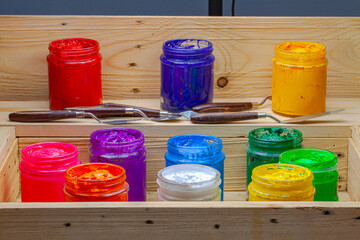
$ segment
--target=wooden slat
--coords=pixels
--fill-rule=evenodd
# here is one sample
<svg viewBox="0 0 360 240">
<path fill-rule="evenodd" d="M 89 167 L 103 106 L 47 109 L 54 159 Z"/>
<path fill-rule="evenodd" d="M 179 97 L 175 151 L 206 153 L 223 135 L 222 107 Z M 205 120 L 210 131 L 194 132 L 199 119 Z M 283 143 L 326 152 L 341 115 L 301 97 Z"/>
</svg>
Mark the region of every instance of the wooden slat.
<svg viewBox="0 0 360 240">
<path fill-rule="evenodd" d="M 226 191 L 242 191 L 246 190 L 246 150 L 247 139 L 243 138 L 222 138 L 224 147 L 223 150 L 226 156 L 225 163 L 225 175 L 224 186 Z M 339 155 L 339 185 L 338 183 L 339 190 L 346 190 L 347 178 L 348 138 L 323 138 L 319 139 L 315 138 L 305 138 L 303 146 L 306 147 L 326 149 L 334 152 L 334 153 Z M 145 145 L 147 149 L 147 189 L 154 192 L 157 188 L 156 180 L 157 176 L 157 172 L 165 166 L 164 154 L 167 152 L 166 145 L 168 138 L 155 138 L 146 136 L 146 140 Z M 77 146 L 79 150 L 79 158 L 81 162 L 85 163 L 89 161 L 88 152 L 89 142 L 89 138 L 19 138 L 19 148 L 21 149 L 27 145 L 40 142 L 53 141 L 58 141 L 71 143 Z"/>
<path fill-rule="evenodd" d="M 216 58 L 215 67 L 215 97 L 229 98 L 242 97 L 261 97 L 271 93 L 271 60 L 274 54 L 274 45 L 280 42 L 294 40 L 315 41 L 326 45 L 329 59 L 328 74 L 328 96 L 358 97 L 360 92 L 358 47 L 360 18 L 307 18 L 249 17 L 219 18 L 197 17 L 150 17 L 135 16 L 131 17 L 83 16 L 0 16 L 0 89 L 2 93 L 0 100 L 47 100 L 47 69 L 46 56 L 48 52 L 47 45 L 53 40 L 68 37 L 87 37 L 96 39 L 100 42 L 103 59 L 102 69 L 104 99 L 135 99 L 158 98 L 160 83 L 160 63 L 161 45 L 166 40 L 176 38 L 202 38 L 211 40 L 215 47 L 214 54 Z M 217 87 L 216 80 L 220 77 L 227 77 L 230 83 L 224 88 Z"/>
<path fill-rule="evenodd" d="M 16 135 L 19 137 L 87 137 L 94 131 L 98 129 L 117 127 L 124 127 L 135 128 L 144 132 L 145 135 L 153 137 L 165 137 L 183 134 L 203 134 L 214 135 L 220 137 L 245 137 L 252 129 L 264 126 L 280 126 L 270 118 L 238 122 L 234 122 L 227 124 L 193 124 L 188 120 L 184 118 L 180 118 L 172 121 L 159 122 L 139 121 L 121 125 L 104 125 L 96 123 L 94 119 L 73 119 L 43 123 L 28 123 L 10 122 L 8 118 L 9 112 L 28 110 L 44 110 L 48 109 L 48 102 L 44 101 L 0 101 L 0 126 L 16 126 Z M 323 116 L 305 123 L 293 124 L 282 124 L 281 126 L 293 127 L 299 129 L 305 137 L 324 138 L 346 138 L 351 137 L 351 126 L 358 123 L 360 116 L 360 98 L 327 98 L 327 110 L 333 110 L 345 107 L 346 111 L 331 115 Z M 130 99 L 120 101 L 118 100 L 110 101 L 123 104 L 147 107 L 159 109 L 159 99 Z M 259 111 L 274 115 L 283 121 L 288 118 L 274 114 L 271 109 L 271 102 L 267 101 L 262 107 L 251 111 Z M 230 100 L 222 99 L 214 100 L 218 102 L 223 101 L 233 102 L 236 101 L 261 101 L 262 98 L 235 98 Z"/>
<path fill-rule="evenodd" d="M 19 171 L 18 144 L 17 140 L 13 140 L 9 148 L 6 156 L 0 166 L 0 202 L 14 202 L 16 199 L 20 190 L 20 176 Z"/>
<path fill-rule="evenodd" d="M 4 163 L 4 159 L 6 155 L 7 155 L 10 149 L 12 143 L 14 142 L 15 138 L 15 128 L 13 127 L 0 127 L 0 168 Z"/>
<path fill-rule="evenodd" d="M 42 239 L 45 235 L 53 239 L 66 239 L 74 236 L 78 239 L 109 239 L 123 237 L 129 239 L 154 239 L 158 240 L 167 239 L 239 239 L 273 239 L 281 240 L 294 239 L 313 239 L 315 235 L 318 240 L 339 239 L 357 239 L 360 233 L 360 202 L 340 202 L 336 203 L 326 202 L 237 202 L 232 201 L 223 203 L 213 202 L 162 202 L 132 203 L 57 203 L 37 203 L 29 204 L 7 203 L 1 204 L 0 215 L 0 239 Z"/>
<path fill-rule="evenodd" d="M 360 145 L 357 139 L 356 142 L 352 139 L 350 139 L 349 141 L 349 145 L 348 170 L 348 187 L 349 194 L 352 200 L 356 201 L 360 201 L 360 189 L 359 185 L 360 181 Z"/>
</svg>

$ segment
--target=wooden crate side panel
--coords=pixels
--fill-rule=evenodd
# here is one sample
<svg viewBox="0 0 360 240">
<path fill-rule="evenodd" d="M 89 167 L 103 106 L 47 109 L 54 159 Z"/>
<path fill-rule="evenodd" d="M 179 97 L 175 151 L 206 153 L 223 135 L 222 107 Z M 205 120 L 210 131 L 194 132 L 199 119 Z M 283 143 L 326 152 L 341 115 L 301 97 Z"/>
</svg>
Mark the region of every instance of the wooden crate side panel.
<svg viewBox="0 0 360 240">
<path fill-rule="evenodd" d="M 349 139 L 348 162 L 348 191 L 350 196 L 353 201 L 360 201 L 360 189 L 359 185 L 360 181 L 360 135 L 359 126 L 355 126 L 357 127 L 353 127 L 352 139 Z"/>
<path fill-rule="evenodd" d="M 104 99 L 135 99 L 158 98 L 160 86 L 160 64 L 161 46 L 165 40 L 177 38 L 199 38 L 208 39 L 214 43 L 214 54 L 216 58 L 214 83 L 215 97 L 229 98 L 242 97 L 262 97 L 271 93 L 271 60 L 274 55 L 274 46 L 280 42 L 296 40 L 315 41 L 326 45 L 329 59 L 328 72 L 328 96 L 358 96 L 360 91 L 359 70 L 359 40 L 360 18 L 306 18 L 250 17 L 222 18 L 190 17 L 149 17 L 135 16 L 131 17 L 81 16 L 16 16 L 1 16 L 0 21 L 0 89 L 2 93 L 0 100 L 48 100 L 47 73 L 47 64 L 48 44 L 53 40 L 70 37 L 84 37 L 97 39 L 100 43 L 103 57 L 102 68 L 103 89 Z M 227 77 L 228 85 L 222 88 L 216 84 L 219 77 Z"/>
<path fill-rule="evenodd" d="M 246 150 L 247 139 L 241 138 L 222 138 L 224 148 L 223 150 L 226 156 L 225 163 L 225 178 L 224 182 L 226 191 L 242 191 L 246 190 Z M 335 152 L 339 157 L 339 173 L 340 177 L 338 186 L 340 190 L 346 190 L 347 180 L 348 138 L 304 138 L 304 147 L 309 147 L 325 149 Z M 146 140 L 145 145 L 147 149 L 147 187 L 149 191 L 155 191 L 157 188 L 156 180 L 157 176 L 157 172 L 165 166 L 164 154 L 167 152 L 166 143 L 169 138 L 154 138 L 148 137 Z M 68 142 L 77 146 L 79 150 L 79 159 L 84 163 L 89 162 L 88 152 L 89 142 L 89 138 L 19 138 L 19 145 L 20 149 L 27 145 L 39 142 L 56 141 Z"/>
<path fill-rule="evenodd" d="M 20 179 L 19 166 L 18 147 L 18 143 L 15 138 L 12 143 L 8 150 L 8 152 L 3 161 L 0 167 L 0 202 L 14 202 L 17 198 L 20 191 Z"/>
<path fill-rule="evenodd" d="M 17 204 L 2 204 L 0 211 L 0 227 L 0 239 L 41 239 L 45 236 L 51 236 L 51 239 L 64 239 L 76 237 L 78 239 L 112 239 L 121 236 L 127 239 L 153 239 L 159 240 L 166 239 L 240 239 L 254 239 L 299 240 L 316 238 L 320 240 L 357 239 L 360 233 L 360 203 L 352 203 L 284 203 L 225 202 L 222 204 L 209 202 L 205 204 L 201 203 L 163 203 L 150 202 L 146 203 L 119 203 L 99 204 L 91 203 L 71 204 Z"/>
</svg>

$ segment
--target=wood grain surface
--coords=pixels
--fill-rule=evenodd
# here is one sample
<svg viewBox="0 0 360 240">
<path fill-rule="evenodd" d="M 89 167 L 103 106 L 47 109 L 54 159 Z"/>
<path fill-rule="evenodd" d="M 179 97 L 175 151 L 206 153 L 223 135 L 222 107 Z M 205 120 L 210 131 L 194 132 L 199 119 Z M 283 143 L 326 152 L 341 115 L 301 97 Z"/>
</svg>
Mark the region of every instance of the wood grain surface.
<svg viewBox="0 0 360 240">
<path fill-rule="evenodd" d="M 164 41 L 177 38 L 199 38 L 211 40 L 214 45 L 215 64 L 214 79 L 215 97 L 229 98 L 252 97 L 263 97 L 271 93 L 272 60 L 275 44 L 286 41 L 310 41 L 322 43 L 327 47 L 327 58 L 329 59 L 327 92 L 328 96 L 345 97 L 358 97 L 360 92 L 359 64 L 360 54 L 359 42 L 360 18 L 312 17 L 186 17 L 125 16 L 0 16 L 0 93 L 0 100 L 48 100 L 47 66 L 46 57 L 48 53 L 48 45 L 51 41 L 63 38 L 76 37 L 92 38 L 99 41 L 103 57 L 102 66 L 103 93 L 105 101 L 109 99 L 136 99 L 159 98 L 160 88 L 160 62 L 161 48 Z M 218 87 L 217 80 L 222 77 L 227 78 L 228 84 L 224 87 Z"/>
</svg>

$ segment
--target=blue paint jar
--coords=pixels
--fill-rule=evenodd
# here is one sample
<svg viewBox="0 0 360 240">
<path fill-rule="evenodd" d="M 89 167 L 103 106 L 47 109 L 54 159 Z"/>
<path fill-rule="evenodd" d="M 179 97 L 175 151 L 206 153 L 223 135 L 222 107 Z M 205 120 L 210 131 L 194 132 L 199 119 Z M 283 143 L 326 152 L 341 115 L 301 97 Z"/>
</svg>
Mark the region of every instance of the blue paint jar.
<svg viewBox="0 0 360 240">
<path fill-rule="evenodd" d="M 166 163 L 166 167 L 178 164 L 199 164 L 208 166 L 214 168 L 220 172 L 221 178 L 221 183 L 220 188 L 222 192 L 222 196 L 221 199 L 223 199 L 224 168 L 225 155 L 222 151 L 222 140 L 217 137 L 206 135 L 198 135 L 192 134 L 190 135 L 181 135 L 175 136 L 169 139 L 167 143 L 167 147 L 168 151 L 165 155 Z"/>
<path fill-rule="evenodd" d="M 211 42 L 205 40 L 195 39 L 177 39 L 166 41 L 163 45 L 163 53 L 160 57 L 161 63 L 161 108 L 168 111 L 177 112 L 188 110 L 197 105 L 212 102 L 213 96 L 213 70 L 215 57 L 212 54 L 213 50 L 213 46 Z"/>
</svg>

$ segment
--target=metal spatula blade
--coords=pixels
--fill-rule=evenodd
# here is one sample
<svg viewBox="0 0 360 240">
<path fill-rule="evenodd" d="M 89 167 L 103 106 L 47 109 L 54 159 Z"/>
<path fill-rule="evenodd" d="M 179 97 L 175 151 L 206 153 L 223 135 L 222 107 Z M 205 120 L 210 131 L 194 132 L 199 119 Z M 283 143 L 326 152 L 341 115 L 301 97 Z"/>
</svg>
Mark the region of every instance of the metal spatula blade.
<svg viewBox="0 0 360 240">
<path fill-rule="evenodd" d="M 281 123 L 291 123 L 302 122 L 306 121 L 310 119 L 317 118 L 322 116 L 336 113 L 344 111 L 346 109 L 336 109 L 338 110 L 327 111 L 320 113 L 308 115 L 296 117 L 291 119 L 284 120 L 282 121 L 277 119 L 278 122 Z M 271 117 L 272 118 L 275 120 L 274 117 Z M 269 116 L 270 118 L 270 114 Z"/>
</svg>

